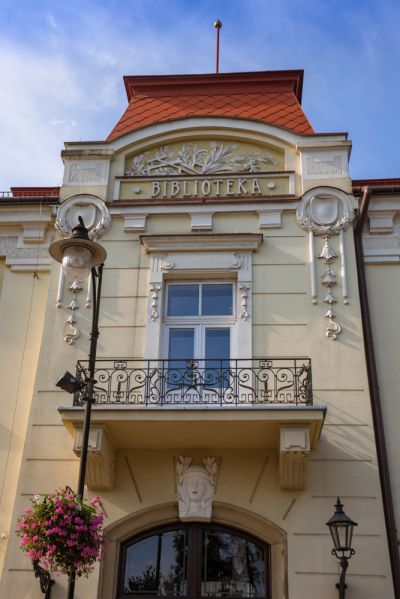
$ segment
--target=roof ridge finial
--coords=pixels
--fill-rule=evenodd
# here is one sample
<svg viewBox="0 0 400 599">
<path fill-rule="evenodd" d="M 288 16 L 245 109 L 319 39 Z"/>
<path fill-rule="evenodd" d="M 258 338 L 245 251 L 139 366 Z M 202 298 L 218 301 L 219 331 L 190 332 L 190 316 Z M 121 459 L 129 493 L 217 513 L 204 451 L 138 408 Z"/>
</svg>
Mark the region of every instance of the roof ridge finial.
<svg viewBox="0 0 400 599">
<path fill-rule="evenodd" d="M 219 38 L 220 30 L 222 27 L 222 22 L 218 19 L 214 22 L 214 26 L 216 30 L 216 75 L 219 75 Z"/>
</svg>

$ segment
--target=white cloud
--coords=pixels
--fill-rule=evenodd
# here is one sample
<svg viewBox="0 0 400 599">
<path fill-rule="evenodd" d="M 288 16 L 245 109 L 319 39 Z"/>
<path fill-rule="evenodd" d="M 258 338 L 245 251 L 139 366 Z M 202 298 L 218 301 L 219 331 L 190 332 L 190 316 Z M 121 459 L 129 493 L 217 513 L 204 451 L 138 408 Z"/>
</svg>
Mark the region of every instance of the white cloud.
<svg viewBox="0 0 400 599">
<path fill-rule="evenodd" d="M 53 14 L 51 13 L 47 13 L 46 15 L 46 19 L 51 29 L 57 30 L 58 29 L 58 25 L 56 20 Z"/>
</svg>

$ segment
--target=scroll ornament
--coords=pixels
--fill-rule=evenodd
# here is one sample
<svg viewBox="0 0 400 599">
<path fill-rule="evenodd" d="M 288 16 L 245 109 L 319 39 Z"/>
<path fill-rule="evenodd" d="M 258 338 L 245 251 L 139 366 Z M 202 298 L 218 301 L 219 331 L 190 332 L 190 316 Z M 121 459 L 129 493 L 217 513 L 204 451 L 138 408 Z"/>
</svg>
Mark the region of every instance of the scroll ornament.
<svg viewBox="0 0 400 599">
<path fill-rule="evenodd" d="M 321 252 L 318 257 L 328 268 L 321 276 L 323 286 L 327 288 L 328 292 L 323 301 L 329 305 L 329 309 L 325 315 L 325 317 L 329 319 L 329 323 L 326 329 L 326 337 L 332 340 L 336 340 L 342 329 L 340 325 L 335 321 L 336 315 L 332 308 L 332 304 L 337 302 L 336 298 L 332 292 L 333 287 L 337 284 L 336 280 L 336 276 L 331 267 L 337 257 L 337 255 L 334 249 L 329 243 L 328 237 L 325 237 L 324 244 Z"/>
<path fill-rule="evenodd" d="M 67 309 L 71 311 L 71 315 L 67 318 L 66 323 L 68 329 L 63 340 L 70 345 L 74 344 L 75 340 L 80 337 L 80 332 L 76 326 L 77 320 L 76 321 L 75 311 L 79 309 L 79 306 L 77 298 L 78 293 L 83 289 L 83 285 L 82 281 L 75 280 L 70 284 L 69 289 L 73 294 L 73 298 L 69 304 L 67 305 Z"/>
<path fill-rule="evenodd" d="M 150 309 L 150 317 L 152 321 L 154 321 L 158 319 L 159 315 L 158 311 L 158 307 L 159 293 L 161 289 L 161 285 L 157 284 L 152 284 L 150 287 L 151 302 Z"/>
<path fill-rule="evenodd" d="M 301 200 L 297 212 L 297 222 L 302 229 L 308 232 L 309 238 L 311 290 L 313 304 L 317 303 L 318 292 L 317 287 L 317 262 L 315 252 L 315 237 L 323 237 L 323 245 L 317 259 L 328 268 L 321 275 L 321 282 L 327 291 L 323 301 L 330 306 L 325 316 L 330 321 L 326 329 L 326 337 L 335 341 L 343 328 L 335 321 L 336 315 L 331 305 L 338 302 L 333 290 L 337 282 L 336 274 L 331 267 L 339 256 L 332 242 L 334 236 L 339 236 L 339 242 L 343 300 L 344 304 L 348 304 L 346 257 L 345 253 L 344 232 L 351 224 L 354 218 L 354 210 L 351 196 L 338 189 L 330 187 L 319 187 L 306 191 Z"/>
</svg>

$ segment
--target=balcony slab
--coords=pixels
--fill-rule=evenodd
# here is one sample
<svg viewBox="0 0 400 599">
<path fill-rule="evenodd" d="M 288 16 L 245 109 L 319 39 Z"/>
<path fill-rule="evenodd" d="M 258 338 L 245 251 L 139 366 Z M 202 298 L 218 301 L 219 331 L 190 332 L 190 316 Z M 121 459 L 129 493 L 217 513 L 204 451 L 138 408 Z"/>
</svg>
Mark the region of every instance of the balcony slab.
<svg viewBox="0 0 400 599">
<path fill-rule="evenodd" d="M 190 449 L 209 448 L 254 449 L 273 448 L 280 449 L 280 428 L 291 426 L 309 428 L 310 449 L 316 448 L 320 436 L 327 408 L 323 406 L 287 406 L 271 405 L 265 406 L 205 407 L 154 407 L 110 406 L 100 405 L 94 407 L 92 413 L 92 427 L 104 426 L 114 449 L 170 449 L 179 448 Z M 63 423 L 73 436 L 83 423 L 84 408 L 80 406 L 68 407 L 60 406 L 59 410 Z"/>
</svg>

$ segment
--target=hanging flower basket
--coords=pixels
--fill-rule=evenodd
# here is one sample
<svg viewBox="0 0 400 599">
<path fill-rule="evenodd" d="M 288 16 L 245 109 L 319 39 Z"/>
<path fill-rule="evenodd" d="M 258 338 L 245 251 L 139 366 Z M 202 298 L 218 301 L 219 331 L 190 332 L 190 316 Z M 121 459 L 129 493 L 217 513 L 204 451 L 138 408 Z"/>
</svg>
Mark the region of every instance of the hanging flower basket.
<svg viewBox="0 0 400 599">
<path fill-rule="evenodd" d="M 69 487 L 65 489 L 59 489 L 54 494 L 46 496 L 41 500 L 39 496 L 35 496 L 31 501 L 33 507 L 25 509 L 23 515 L 19 518 L 17 535 L 21 538 L 20 547 L 30 557 L 33 562 L 39 562 L 43 568 L 68 575 L 87 576 L 93 571 L 95 562 L 100 559 L 101 551 L 105 541 L 102 525 L 105 516 L 99 497 L 94 498 L 89 502 L 78 497 Z"/>
</svg>

